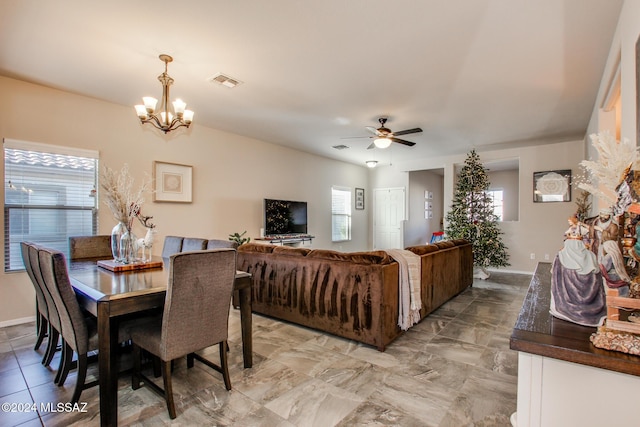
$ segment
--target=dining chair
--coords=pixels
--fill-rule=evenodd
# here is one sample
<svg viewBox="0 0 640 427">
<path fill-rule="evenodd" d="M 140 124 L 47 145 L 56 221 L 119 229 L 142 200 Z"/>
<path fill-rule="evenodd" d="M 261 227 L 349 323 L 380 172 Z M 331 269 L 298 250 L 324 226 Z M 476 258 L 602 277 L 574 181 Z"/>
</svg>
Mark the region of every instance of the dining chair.
<svg viewBox="0 0 640 427">
<path fill-rule="evenodd" d="M 134 390 L 140 388 L 142 382 L 156 392 L 165 398 L 170 418 L 174 419 L 176 415 L 171 378 L 171 361 L 187 355 L 187 368 L 192 368 L 196 359 L 222 374 L 226 389 L 231 389 L 227 359 L 228 322 L 231 296 L 236 272 L 236 250 L 229 248 L 211 250 L 187 252 L 171 255 L 169 262 L 169 277 L 163 314 L 151 321 L 132 326 L 130 330 L 133 347 L 134 368 L 132 378 L 132 386 Z M 141 373 L 141 348 L 160 358 L 164 390 Z M 219 345 L 220 364 L 219 365 L 194 352 L 216 344 Z"/>
<path fill-rule="evenodd" d="M 29 256 L 29 247 L 30 243 L 24 242 L 20 242 L 22 260 L 29 278 L 34 288 L 36 296 L 36 325 L 37 337 L 34 349 L 36 352 L 40 347 L 44 340 L 44 338 L 48 336 L 49 320 L 49 315 L 46 300 L 43 292 L 35 278 Z M 43 358 L 44 361 L 47 355 L 45 354 Z"/>
<path fill-rule="evenodd" d="M 183 240 L 181 252 L 191 251 L 202 250 L 206 249 L 207 243 L 207 239 L 197 238 L 189 238 L 185 237 Z"/>
<path fill-rule="evenodd" d="M 46 302 L 48 318 L 48 331 L 47 329 L 48 339 L 47 348 L 43 357 L 42 364 L 48 368 L 58 348 L 58 343 L 60 339 L 61 324 L 58 311 L 52 296 L 43 279 L 40 266 L 39 253 L 40 245 L 32 244 L 27 244 L 28 250 L 29 263 L 37 285 L 41 289 Z M 58 373 L 61 371 L 58 368 Z"/>
<path fill-rule="evenodd" d="M 111 235 L 95 235 L 91 236 L 72 236 L 68 238 L 70 259 L 94 258 L 98 259 L 112 259 L 113 255 L 111 247 Z"/>
<path fill-rule="evenodd" d="M 209 239 L 207 242 L 206 249 L 230 248 L 237 249 L 238 245 L 238 243 L 233 241 L 227 240 L 213 239 Z"/>
<path fill-rule="evenodd" d="M 183 237 L 175 236 L 166 236 L 164 240 L 163 248 L 162 253 L 162 259 L 168 259 L 172 255 L 181 252 L 183 243 Z"/>
<path fill-rule="evenodd" d="M 57 382 L 59 386 L 63 385 L 72 366 L 73 351 L 77 353 L 77 378 L 71 403 L 77 403 L 83 390 L 98 384 L 98 380 L 85 384 L 88 362 L 88 353 L 98 348 L 98 337 L 95 319 L 87 319 L 81 309 L 78 302 L 69 278 L 66 261 L 63 253 L 57 250 L 41 247 L 38 252 L 38 256 L 43 279 L 52 296 L 60 316 L 61 332 L 64 344 L 63 346 L 62 365 L 59 371 L 59 378 Z M 128 340 L 128 326 L 120 324 L 118 342 Z"/>
</svg>

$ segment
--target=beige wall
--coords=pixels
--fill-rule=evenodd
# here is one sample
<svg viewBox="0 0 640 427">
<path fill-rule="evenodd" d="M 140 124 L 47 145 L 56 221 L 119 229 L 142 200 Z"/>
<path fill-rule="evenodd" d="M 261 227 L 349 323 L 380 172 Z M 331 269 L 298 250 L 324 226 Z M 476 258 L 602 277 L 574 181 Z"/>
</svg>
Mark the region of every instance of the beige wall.
<svg viewBox="0 0 640 427">
<path fill-rule="evenodd" d="M 409 173 L 409 216 L 405 228 L 405 246 L 419 245 L 429 243 L 433 232 L 441 231 L 440 224 L 444 214 L 443 203 L 443 177 L 431 171 L 415 171 Z M 431 192 L 434 199 L 428 200 L 432 206 L 432 219 L 425 218 L 425 191 Z"/>
<path fill-rule="evenodd" d="M 570 169 L 576 174 L 582 157 L 583 140 L 579 140 L 533 147 L 494 151 L 479 151 L 481 162 L 503 161 L 517 158 L 519 162 L 519 221 L 500 222 L 500 228 L 503 232 L 502 238 L 508 249 L 511 265 L 504 270 L 519 272 L 533 272 L 538 261 L 543 261 L 546 253 L 551 260 L 562 246 L 563 234 L 567 227 L 567 219 L 576 209 L 575 202 L 559 203 L 532 203 L 533 172 L 560 169 Z M 394 165 L 397 180 L 401 180 L 411 171 L 417 171 L 444 168 L 443 188 L 443 202 L 445 214 L 450 207 L 454 191 L 455 166 L 464 163 L 465 155 L 416 160 Z M 384 179 L 392 179 L 392 170 L 386 170 Z M 530 259 L 530 253 L 535 253 L 535 260 Z"/>
<path fill-rule="evenodd" d="M 277 198 L 308 201 L 309 233 L 315 235 L 313 246 L 320 248 L 335 248 L 331 241 L 331 185 L 369 189 L 367 168 L 316 156 L 198 125 L 197 117 L 191 129 L 172 133 L 167 137 L 150 127 L 140 125 L 132 107 L 117 105 L 7 78 L 0 77 L 0 136 L 4 138 L 99 150 L 101 164 L 118 170 L 127 161 L 137 184 L 152 173 L 152 162 L 156 160 L 193 165 L 193 204 L 155 203 L 148 197 L 142 211 L 147 215 L 152 215 L 158 231 L 154 254 L 160 254 L 164 235 L 171 234 L 227 239 L 229 233 L 246 231 L 248 236 L 257 237 L 263 224 L 263 198 Z M 0 289 L 0 325 L 34 315 L 34 295 L 26 273 L 1 273 Z M 364 250 L 368 248 L 368 207 L 363 211 L 353 211 L 353 241 L 339 244 L 344 251 Z M 101 204 L 99 216 L 100 233 L 109 233 L 115 222 L 108 210 Z M 136 229 L 139 235 L 143 233 L 142 227 Z"/>
<path fill-rule="evenodd" d="M 488 172 L 488 178 L 490 183 L 489 190 L 503 190 L 503 221 L 517 221 L 519 217 L 519 203 L 520 199 L 519 190 L 519 170 L 505 170 L 503 171 L 498 171 Z"/>
<path fill-rule="evenodd" d="M 599 121 L 600 112 L 609 87 L 611 79 L 620 63 L 621 84 L 620 127 L 620 137 L 634 141 L 638 144 L 636 127 L 637 119 L 636 96 L 636 63 L 635 46 L 640 34 L 640 2 L 627 0 L 623 6 L 608 58 L 605 70 L 603 74 L 599 91 L 594 107 L 587 134 L 595 133 L 605 129 L 610 129 L 615 136 L 612 128 L 616 121 L 608 122 Z M 586 141 L 590 157 L 595 155 L 590 146 L 591 142 L 587 137 Z"/>
</svg>

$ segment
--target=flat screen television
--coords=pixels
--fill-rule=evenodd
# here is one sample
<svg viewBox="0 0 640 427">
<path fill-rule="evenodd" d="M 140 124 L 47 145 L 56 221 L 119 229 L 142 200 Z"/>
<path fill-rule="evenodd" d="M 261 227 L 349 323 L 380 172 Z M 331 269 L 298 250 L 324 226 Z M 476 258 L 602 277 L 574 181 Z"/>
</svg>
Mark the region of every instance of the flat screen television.
<svg viewBox="0 0 640 427">
<path fill-rule="evenodd" d="M 265 236 L 296 234 L 307 234 L 307 202 L 268 199 L 264 199 L 265 230 Z"/>
</svg>

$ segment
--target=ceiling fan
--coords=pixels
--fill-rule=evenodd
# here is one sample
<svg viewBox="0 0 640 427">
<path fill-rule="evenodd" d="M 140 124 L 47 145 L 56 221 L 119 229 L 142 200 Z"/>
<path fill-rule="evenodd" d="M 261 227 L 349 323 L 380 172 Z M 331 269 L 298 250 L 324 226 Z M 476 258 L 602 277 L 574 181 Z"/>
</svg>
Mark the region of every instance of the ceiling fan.
<svg viewBox="0 0 640 427">
<path fill-rule="evenodd" d="M 369 126 L 365 127 L 368 131 L 375 135 L 368 138 L 375 138 L 374 141 L 367 149 L 378 148 L 386 148 L 390 146 L 392 141 L 398 143 L 408 146 L 414 146 L 415 142 L 407 141 L 396 137 L 398 136 L 422 132 L 422 128 L 416 128 L 408 129 L 396 132 L 392 132 L 389 128 L 385 127 L 385 123 L 387 122 L 387 118 L 379 118 L 380 127 L 376 129 L 376 128 Z"/>
</svg>

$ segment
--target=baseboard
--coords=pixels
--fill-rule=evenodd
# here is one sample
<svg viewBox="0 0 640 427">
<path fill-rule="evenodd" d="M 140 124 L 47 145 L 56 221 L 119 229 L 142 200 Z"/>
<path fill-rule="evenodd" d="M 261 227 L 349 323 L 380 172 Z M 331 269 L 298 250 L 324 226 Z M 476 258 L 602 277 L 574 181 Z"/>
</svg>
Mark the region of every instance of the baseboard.
<svg viewBox="0 0 640 427">
<path fill-rule="evenodd" d="M 4 327 L 17 325 L 26 323 L 33 322 L 36 320 L 36 316 L 29 316 L 31 317 L 26 317 L 22 318 L 14 319 L 9 320 L 0 322 L 0 328 Z"/>
<path fill-rule="evenodd" d="M 507 269 L 495 269 L 487 268 L 487 270 L 491 272 L 502 273 L 525 274 L 528 275 L 533 275 L 535 271 L 526 271 Z"/>
</svg>

